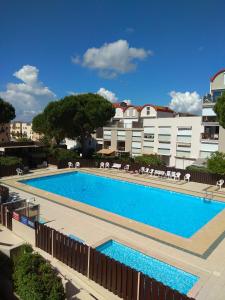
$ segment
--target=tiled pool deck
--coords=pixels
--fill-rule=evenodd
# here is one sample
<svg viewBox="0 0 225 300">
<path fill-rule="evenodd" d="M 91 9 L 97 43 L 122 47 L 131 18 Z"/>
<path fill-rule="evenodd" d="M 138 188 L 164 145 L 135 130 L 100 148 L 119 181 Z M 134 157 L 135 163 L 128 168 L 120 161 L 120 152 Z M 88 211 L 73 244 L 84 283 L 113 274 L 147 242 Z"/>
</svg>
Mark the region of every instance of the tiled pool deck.
<svg viewBox="0 0 225 300">
<path fill-rule="evenodd" d="M 147 254 L 157 258 L 191 273 L 198 275 L 201 279 L 189 294 L 200 299 L 220 299 L 218 298 L 210 298 L 210 293 L 205 291 L 213 286 L 223 278 L 225 284 L 225 263 L 221 263 L 221 253 L 225 253 L 225 243 L 223 236 L 225 229 L 225 215 L 223 212 L 216 217 L 190 239 L 185 239 L 152 227 L 133 221 L 115 215 L 86 205 L 79 202 L 74 202 L 66 198 L 33 188 L 17 181 L 23 179 L 37 177 L 71 171 L 71 170 L 62 170 L 48 171 L 26 175 L 22 177 L 15 176 L 10 178 L 6 178 L 1 181 L 12 187 L 12 191 L 16 191 L 22 196 L 27 197 L 31 194 L 36 196 L 36 202 L 41 203 L 41 216 L 45 219 L 49 221 L 48 225 L 58 230 L 67 234 L 73 234 L 84 240 L 90 245 L 98 245 L 109 239 L 115 239 L 131 247 L 138 249 Z M 169 181 L 131 174 L 120 171 L 93 169 L 81 169 L 80 172 L 88 172 L 134 182 L 201 196 L 205 196 L 205 189 L 213 189 L 215 188 L 203 184 L 193 183 L 174 183 L 174 181 Z M 225 202 L 225 193 L 214 191 L 214 198 Z M 52 202 L 57 203 L 61 205 L 52 205 Z"/>
</svg>

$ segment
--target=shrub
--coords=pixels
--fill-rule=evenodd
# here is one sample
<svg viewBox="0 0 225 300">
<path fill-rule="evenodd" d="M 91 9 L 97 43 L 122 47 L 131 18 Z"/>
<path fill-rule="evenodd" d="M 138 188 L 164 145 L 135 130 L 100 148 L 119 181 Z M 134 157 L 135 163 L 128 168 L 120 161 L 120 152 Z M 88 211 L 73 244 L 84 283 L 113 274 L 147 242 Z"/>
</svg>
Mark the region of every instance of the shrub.
<svg viewBox="0 0 225 300">
<path fill-rule="evenodd" d="M 57 148 L 50 150 L 51 155 L 59 161 L 71 161 L 75 160 L 78 156 L 79 155 L 75 152 L 71 150 L 69 150 L 62 148 Z"/>
<path fill-rule="evenodd" d="M 165 165 L 165 164 L 160 157 L 160 156 L 153 154 L 152 155 L 148 155 L 138 156 L 134 158 L 135 163 L 146 165 L 158 166 L 162 166 Z"/>
<path fill-rule="evenodd" d="M 14 166 L 21 165 L 22 163 L 22 159 L 18 157 L 10 156 L 0 156 L 0 166 Z"/>
<path fill-rule="evenodd" d="M 201 166 L 203 167 L 193 166 L 191 165 L 185 168 L 187 169 L 185 170 L 189 171 L 200 172 L 205 173 L 209 173 L 209 170 L 205 167 Z"/>
<path fill-rule="evenodd" d="M 65 299 L 65 294 L 61 279 L 57 275 L 54 270 L 51 266 L 49 262 L 45 260 L 42 256 L 37 253 L 33 252 L 32 248 L 28 245 L 23 245 L 20 250 L 13 260 L 14 264 L 14 269 L 13 276 L 15 291 L 21 299 L 26 300 L 61 300 Z"/>
<path fill-rule="evenodd" d="M 209 172 L 222 175 L 225 175 L 225 153 L 219 152 L 214 152 L 207 161 L 207 167 L 209 171 Z"/>
</svg>

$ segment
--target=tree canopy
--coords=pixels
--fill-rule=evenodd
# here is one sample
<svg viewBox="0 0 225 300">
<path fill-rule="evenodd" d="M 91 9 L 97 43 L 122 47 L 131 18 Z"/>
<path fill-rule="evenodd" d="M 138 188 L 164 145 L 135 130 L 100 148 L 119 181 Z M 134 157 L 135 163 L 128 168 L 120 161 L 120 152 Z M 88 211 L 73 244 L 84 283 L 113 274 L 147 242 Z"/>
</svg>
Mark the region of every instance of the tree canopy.
<svg viewBox="0 0 225 300">
<path fill-rule="evenodd" d="M 225 128 L 225 93 L 223 93 L 221 97 L 218 98 L 214 107 L 214 110 L 217 116 L 219 124 L 224 128 Z"/>
<path fill-rule="evenodd" d="M 88 93 L 89 94 L 71 95 L 60 100 L 49 103 L 41 114 L 37 115 L 33 120 L 33 130 L 39 133 L 42 133 L 59 141 L 65 138 L 78 139 L 80 142 L 83 149 L 85 141 L 98 127 L 102 127 L 115 115 L 115 110 L 110 102 L 101 96 L 96 94 Z"/>
<path fill-rule="evenodd" d="M 0 98 L 0 124 L 8 123 L 16 117 L 15 112 L 15 108 L 9 103 Z"/>
<path fill-rule="evenodd" d="M 214 152 L 207 161 L 207 166 L 208 170 L 212 173 L 223 175 L 225 175 L 225 153 L 219 152 Z"/>
</svg>

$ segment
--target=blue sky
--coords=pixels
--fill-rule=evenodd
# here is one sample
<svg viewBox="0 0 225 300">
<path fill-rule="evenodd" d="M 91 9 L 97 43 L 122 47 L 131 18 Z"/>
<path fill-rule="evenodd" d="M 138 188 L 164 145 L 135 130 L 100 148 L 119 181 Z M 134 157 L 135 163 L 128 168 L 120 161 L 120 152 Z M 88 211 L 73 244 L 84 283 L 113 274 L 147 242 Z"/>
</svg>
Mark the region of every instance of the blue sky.
<svg viewBox="0 0 225 300">
<path fill-rule="evenodd" d="M 180 100 L 184 111 L 188 109 L 190 101 L 199 101 L 198 95 L 203 95 L 209 91 L 209 77 L 220 69 L 225 67 L 225 2 L 221 0 L 209 1 L 210 0 L 169 1 L 101 0 L 77 1 L 42 0 L 38 1 L 22 0 L 0 0 L 0 96 L 16 105 L 18 118 L 29 119 L 38 112 L 49 100 L 61 98 L 69 93 L 97 92 L 101 87 L 104 93 L 111 92 L 116 95 L 109 95 L 113 101 L 118 100 L 129 99 L 133 104 L 140 105 L 146 103 L 168 105 L 174 97 L 176 105 Z M 198 110 L 195 105 L 193 111 Z M 176 92 L 171 95 L 171 90 Z"/>
</svg>

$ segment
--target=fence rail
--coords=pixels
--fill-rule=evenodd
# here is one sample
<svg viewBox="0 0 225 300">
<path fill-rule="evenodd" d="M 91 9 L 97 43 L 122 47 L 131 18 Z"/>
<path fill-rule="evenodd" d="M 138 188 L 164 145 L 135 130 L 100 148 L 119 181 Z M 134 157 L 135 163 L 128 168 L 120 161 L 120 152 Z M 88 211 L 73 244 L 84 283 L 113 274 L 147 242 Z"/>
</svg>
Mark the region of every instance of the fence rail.
<svg viewBox="0 0 225 300">
<path fill-rule="evenodd" d="M 93 248 L 87 246 L 80 242 L 76 241 L 61 233 L 43 224 L 36 222 L 35 229 L 35 235 L 36 247 L 37 247 L 45 251 L 75 270 L 81 273 L 121 298 L 128 300 L 194 300 L 194 299 L 182 294 L 143 274 L 105 255 Z"/>
</svg>

